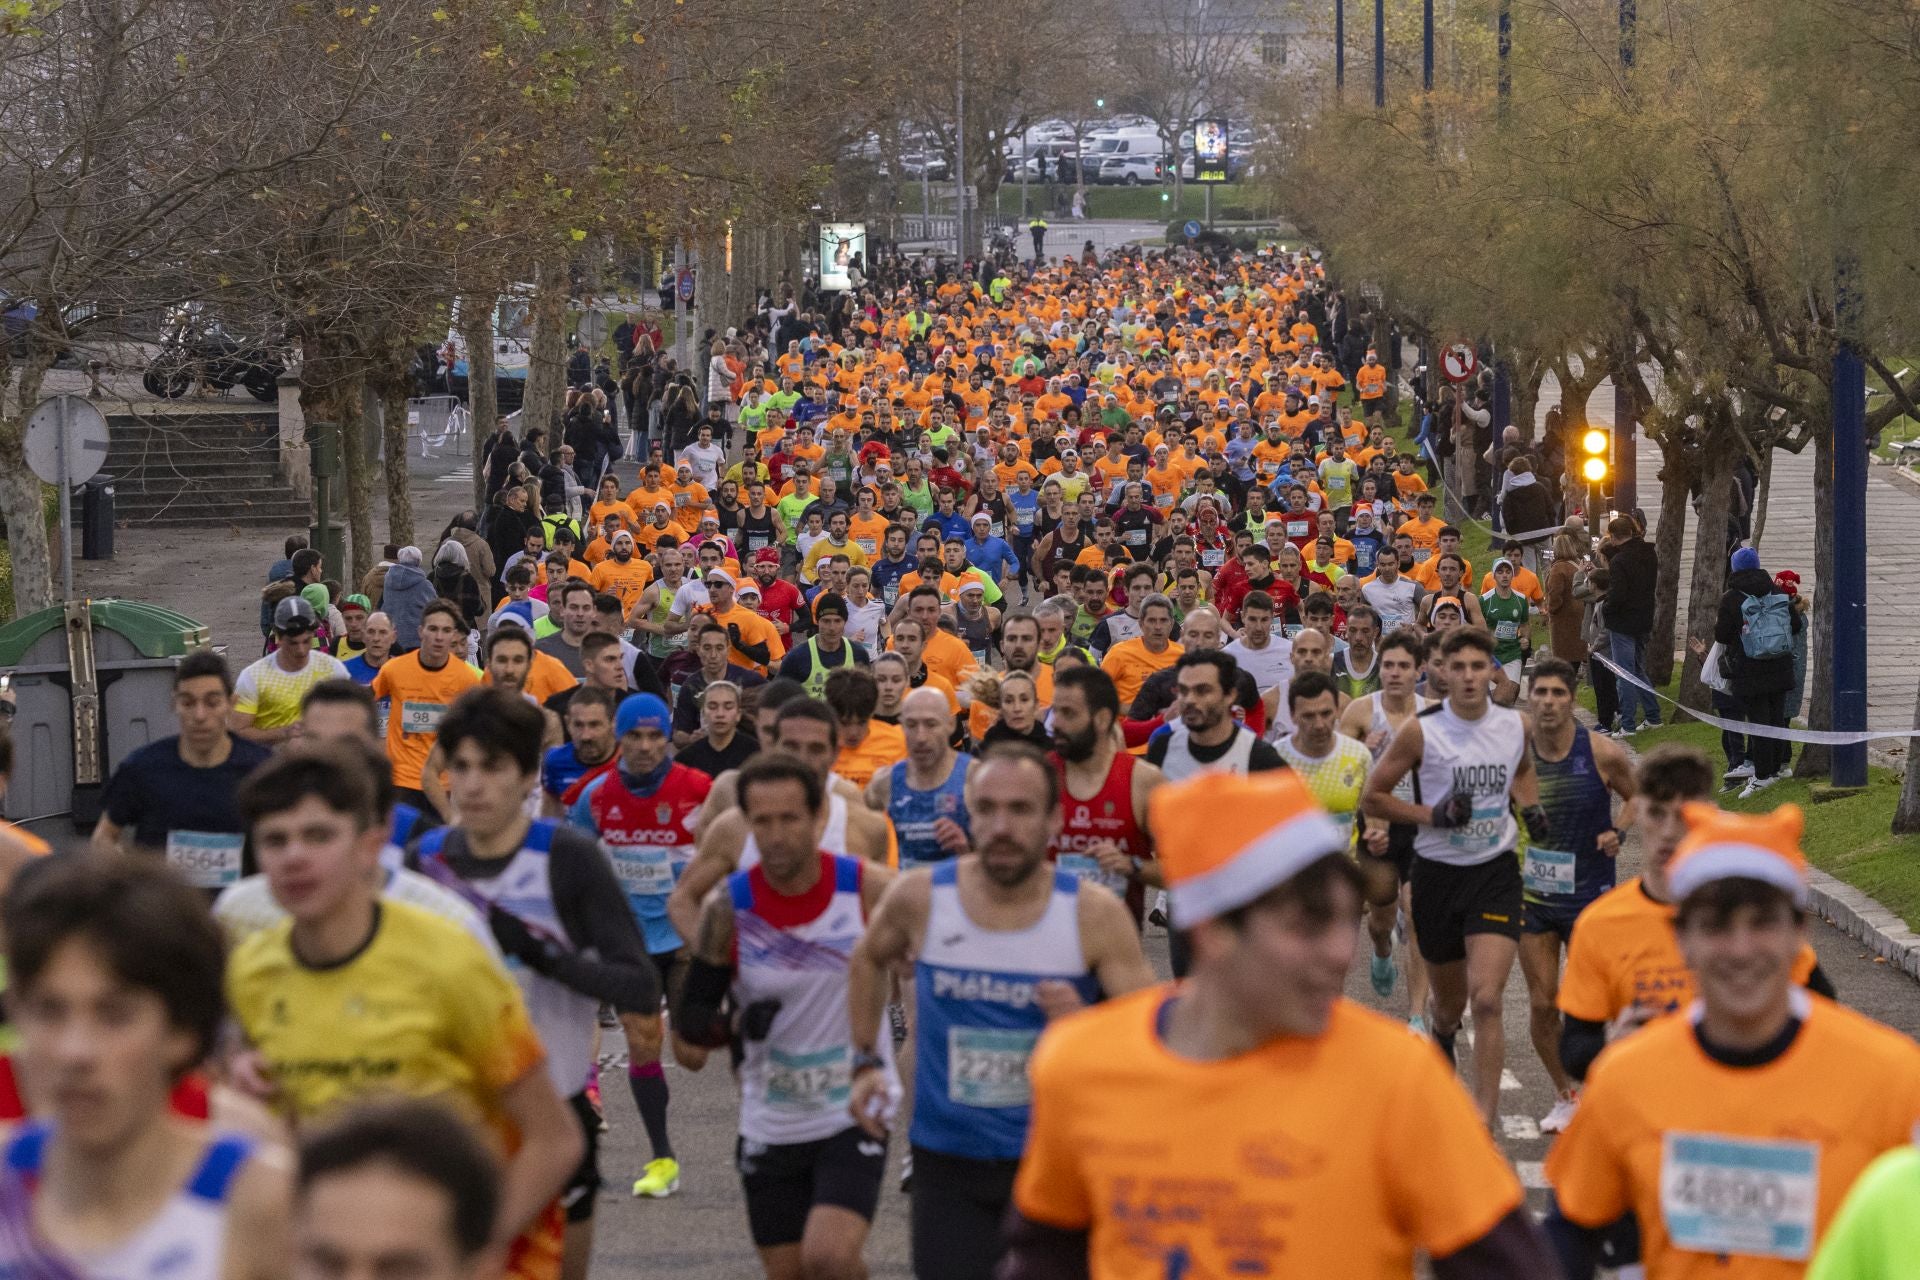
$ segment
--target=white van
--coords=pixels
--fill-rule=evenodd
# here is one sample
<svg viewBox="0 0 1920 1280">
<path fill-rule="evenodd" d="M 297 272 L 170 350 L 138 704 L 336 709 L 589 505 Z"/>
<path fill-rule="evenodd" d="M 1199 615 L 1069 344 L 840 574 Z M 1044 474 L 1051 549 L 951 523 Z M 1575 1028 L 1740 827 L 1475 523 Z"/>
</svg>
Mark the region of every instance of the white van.
<svg viewBox="0 0 1920 1280">
<path fill-rule="evenodd" d="M 1139 181 L 1140 166 L 1137 162 L 1142 157 L 1164 162 L 1165 147 L 1157 132 L 1150 129 L 1130 129 L 1101 135 L 1088 141 L 1083 154 L 1089 177 L 1100 183 L 1120 183 L 1129 172 Z M 1112 161 L 1112 174 L 1107 172 Z M 1123 163 L 1130 160 L 1136 163 Z"/>
</svg>

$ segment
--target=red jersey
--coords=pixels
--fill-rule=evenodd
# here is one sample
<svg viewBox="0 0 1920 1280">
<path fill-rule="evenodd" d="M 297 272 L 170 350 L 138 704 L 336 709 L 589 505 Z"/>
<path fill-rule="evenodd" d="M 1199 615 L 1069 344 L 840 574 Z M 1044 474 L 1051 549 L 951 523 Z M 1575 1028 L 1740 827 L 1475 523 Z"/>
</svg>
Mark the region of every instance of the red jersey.
<svg viewBox="0 0 1920 1280">
<path fill-rule="evenodd" d="M 1142 858 L 1150 857 L 1151 845 L 1148 834 L 1136 820 L 1132 796 L 1134 771 L 1139 759 L 1125 752 L 1118 752 L 1099 791 L 1091 799 L 1079 799 L 1067 790 L 1065 760 L 1056 752 L 1048 755 L 1061 779 L 1065 823 L 1049 847 L 1049 855 L 1061 868 L 1081 879 L 1096 880 L 1124 898 L 1138 922 L 1144 915 L 1144 887 L 1139 881 L 1102 870 L 1096 858 L 1085 851 L 1097 841 L 1110 840 L 1126 855 Z"/>
<path fill-rule="evenodd" d="M 757 612 L 767 620 L 786 625 L 790 633 L 795 614 L 804 603 L 801 593 L 792 583 L 780 578 L 775 579 L 761 587 L 761 605 Z"/>
<path fill-rule="evenodd" d="M 602 781 L 585 793 L 594 824 L 612 859 L 617 878 L 631 896 L 663 899 L 671 892 L 678 874 L 693 857 L 696 841 L 691 825 L 711 790 L 712 780 L 708 774 L 676 762 L 670 765 L 659 787 L 649 796 L 638 796 L 627 787 L 617 769 L 605 774 Z"/>
</svg>

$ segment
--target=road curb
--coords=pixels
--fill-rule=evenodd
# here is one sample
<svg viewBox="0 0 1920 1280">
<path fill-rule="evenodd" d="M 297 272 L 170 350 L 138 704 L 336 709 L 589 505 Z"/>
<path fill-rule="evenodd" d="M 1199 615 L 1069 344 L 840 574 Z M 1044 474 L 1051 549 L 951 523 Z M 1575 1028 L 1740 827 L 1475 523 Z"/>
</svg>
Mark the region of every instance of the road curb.
<svg viewBox="0 0 1920 1280">
<path fill-rule="evenodd" d="M 1911 978 L 1920 980 L 1920 934 L 1909 928 L 1903 919 L 1867 894 L 1827 873 L 1810 869 L 1810 894 L 1812 907 L 1841 931 L 1865 945 L 1879 957 Z"/>
</svg>

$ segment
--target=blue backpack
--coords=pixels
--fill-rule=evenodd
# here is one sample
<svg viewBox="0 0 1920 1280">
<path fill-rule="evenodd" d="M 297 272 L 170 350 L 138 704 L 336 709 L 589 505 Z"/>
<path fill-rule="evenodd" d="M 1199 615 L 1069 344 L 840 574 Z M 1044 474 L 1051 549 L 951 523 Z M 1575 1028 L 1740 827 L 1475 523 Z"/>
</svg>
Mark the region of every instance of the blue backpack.
<svg viewBox="0 0 1920 1280">
<path fill-rule="evenodd" d="M 1763 596 L 1749 596 L 1741 604 L 1742 623 L 1741 644 L 1745 655 L 1751 659 L 1764 659 L 1790 656 L 1792 651 L 1791 607 L 1789 597 L 1777 592 Z"/>
</svg>

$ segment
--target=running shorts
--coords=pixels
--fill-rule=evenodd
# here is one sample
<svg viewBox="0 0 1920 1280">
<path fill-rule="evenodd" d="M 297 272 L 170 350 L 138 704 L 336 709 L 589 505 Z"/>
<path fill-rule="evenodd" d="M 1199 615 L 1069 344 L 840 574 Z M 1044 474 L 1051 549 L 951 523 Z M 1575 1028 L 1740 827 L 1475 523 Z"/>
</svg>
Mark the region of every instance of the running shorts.
<svg viewBox="0 0 1920 1280">
<path fill-rule="evenodd" d="M 1522 926 L 1523 890 L 1519 861 L 1510 849 L 1477 864 L 1461 866 L 1415 856 L 1410 877 L 1412 916 L 1421 956 L 1431 964 L 1453 963 L 1466 958 L 1466 937 L 1475 934 L 1495 934 L 1518 939 Z"/>
<path fill-rule="evenodd" d="M 849 1210 L 871 1222 L 876 1210 L 885 1171 L 887 1140 L 874 1138 L 855 1125 L 825 1139 L 793 1144 L 766 1144 L 739 1137 L 736 1146 L 736 1161 L 746 1199 L 750 1233 L 757 1249 L 796 1244 L 802 1240 L 808 1216 L 815 1205 L 830 1205 Z"/>
</svg>

